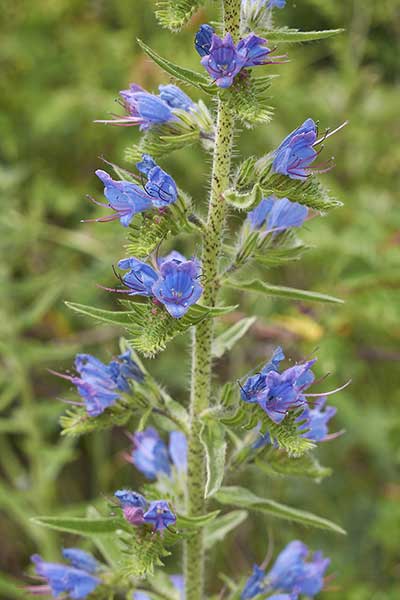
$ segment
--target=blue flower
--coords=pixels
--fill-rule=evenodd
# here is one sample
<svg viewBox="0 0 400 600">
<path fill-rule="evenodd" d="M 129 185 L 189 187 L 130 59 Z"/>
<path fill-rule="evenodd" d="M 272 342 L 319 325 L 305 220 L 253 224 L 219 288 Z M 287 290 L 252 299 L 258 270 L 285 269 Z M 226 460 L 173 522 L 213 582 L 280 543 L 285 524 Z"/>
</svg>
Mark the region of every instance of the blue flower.
<svg viewBox="0 0 400 600">
<path fill-rule="evenodd" d="M 190 260 L 182 262 L 175 260 L 163 261 L 160 267 L 160 274 L 159 278 L 153 287 L 154 296 L 163 304 L 170 315 L 174 318 L 181 318 L 189 309 L 191 305 L 195 304 L 202 294 L 203 288 L 198 282 L 199 268 L 197 261 Z"/>
<path fill-rule="evenodd" d="M 291 227 L 300 227 L 306 219 L 308 214 L 308 208 L 305 206 L 287 199 L 288 198 L 276 199 L 273 195 L 260 201 L 256 208 L 248 213 L 248 218 L 250 222 L 252 229 L 260 229 L 265 226 L 267 232 L 273 232 L 276 234 L 282 232 Z"/>
<path fill-rule="evenodd" d="M 267 3 L 267 8 L 272 9 L 276 7 L 277 8 L 282 9 L 284 8 L 286 4 L 286 0 L 268 0 Z"/>
<path fill-rule="evenodd" d="M 170 108 L 175 109 L 181 109 L 187 112 L 194 107 L 194 104 L 190 97 L 181 90 L 178 86 L 171 84 L 165 85 L 159 85 L 159 96 L 163 102 L 165 102 Z"/>
<path fill-rule="evenodd" d="M 133 463 L 148 479 L 155 479 L 161 474 L 172 477 L 172 467 L 170 458 L 178 471 L 179 472 L 185 472 L 187 468 L 187 443 L 185 435 L 179 431 L 173 431 L 170 435 L 169 444 L 168 448 L 155 429 L 150 427 L 141 432 L 137 432 L 130 437 L 134 445 L 134 448 L 131 454 L 127 456 L 128 461 Z"/>
<path fill-rule="evenodd" d="M 328 423 L 332 417 L 336 414 L 337 410 L 335 407 L 329 406 L 324 407 L 327 398 L 321 397 L 315 403 L 313 408 L 311 408 L 307 405 L 297 420 L 300 422 L 306 421 L 301 426 L 301 431 L 307 430 L 302 435 L 302 437 L 318 442 L 331 440 L 339 436 L 343 432 L 340 432 L 329 434 Z"/>
<path fill-rule="evenodd" d="M 260 373 L 247 379 L 245 383 L 241 388 L 241 398 L 248 403 L 258 403 L 267 414 L 272 421 L 278 424 L 282 422 L 289 410 L 304 405 L 306 401 L 303 392 L 311 385 L 314 380 L 314 376 L 311 370 L 314 360 L 289 368 L 280 373 L 279 370 L 279 363 L 284 357 L 282 351 L 279 347 L 275 352 L 273 358 L 264 368 Z"/>
<path fill-rule="evenodd" d="M 321 552 L 315 553 L 307 563 L 307 558 L 309 554 L 309 550 L 307 546 L 301 542 L 296 540 L 288 544 L 285 549 L 281 552 L 267 576 L 270 588 L 288 593 L 295 592 L 306 596 L 313 597 L 323 589 L 324 581 L 324 574 L 330 563 L 329 558 L 324 558 Z"/>
<path fill-rule="evenodd" d="M 296 593 L 292 593 L 294 594 L 272 594 L 274 595 L 268 597 L 268 600 L 298 600 L 298 594 Z"/>
<path fill-rule="evenodd" d="M 184 433 L 180 431 L 173 431 L 170 433 L 169 444 L 169 453 L 173 463 L 179 472 L 184 473 L 187 471 L 187 442 L 186 437 Z"/>
<path fill-rule="evenodd" d="M 178 195 L 177 188 L 175 182 L 171 176 L 158 166 L 149 154 L 143 154 L 141 162 L 137 163 L 137 169 L 147 177 L 147 182 L 144 187 L 148 195 L 152 198 L 152 202 L 155 207 L 160 208 L 167 206 L 175 202 Z"/>
<path fill-rule="evenodd" d="M 130 258 L 126 259 L 123 259 L 118 262 L 118 267 L 123 270 L 129 270 L 129 272 L 123 276 L 122 281 L 129 289 L 129 295 L 137 295 L 152 296 L 153 294 L 152 290 L 153 286 L 158 279 L 158 276 L 156 272 L 152 267 L 141 261 L 135 258 Z"/>
<path fill-rule="evenodd" d="M 134 444 L 134 449 L 131 454 L 132 463 L 149 479 L 156 479 L 159 474 L 163 473 L 169 477 L 171 473 L 171 469 L 167 447 L 154 428 L 149 427 L 143 431 L 135 433 L 131 438 Z"/>
<path fill-rule="evenodd" d="M 245 65 L 245 59 L 242 55 L 238 54 L 237 50 L 230 33 L 227 33 L 223 40 L 215 34 L 212 34 L 212 42 L 210 48 L 209 53 L 203 56 L 201 63 L 205 68 L 218 86 L 222 88 L 226 88 L 231 86 L 235 77 Z"/>
<path fill-rule="evenodd" d="M 289 176 L 291 179 L 305 180 L 311 172 L 310 165 L 314 161 L 318 154 L 314 147 L 317 141 L 317 127 L 314 121 L 309 117 L 301 126 L 289 134 L 275 151 L 272 167 L 274 172 Z"/>
<path fill-rule="evenodd" d="M 169 505 L 167 501 L 158 500 L 158 501 L 151 502 L 148 510 L 144 515 L 144 521 L 149 524 L 153 525 L 154 531 L 158 531 L 162 532 L 166 528 L 171 525 L 175 524 L 176 520 L 175 514 L 170 510 Z"/>
<path fill-rule="evenodd" d="M 129 384 L 129 380 L 133 380 L 139 382 L 143 381 L 144 376 L 137 364 L 131 359 L 129 351 L 117 357 L 108 366 L 98 359 L 88 354 L 78 354 L 75 359 L 75 368 L 79 376 L 71 376 L 54 372 L 53 373 L 72 382 L 77 388 L 78 392 L 83 399 L 86 410 L 89 416 L 94 417 L 98 416 L 117 401 L 121 396 L 121 392 L 129 392 L 130 388 Z"/>
<path fill-rule="evenodd" d="M 38 555 L 33 555 L 31 559 L 34 564 L 37 575 L 45 580 L 48 587 L 39 586 L 36 590 L 43 593 L 50 592 L 56 598 L 65 593 L 74 600 L 78 600 L 86 598 L 101 582 L 99 578 L 95 577 L 84 570 L 57 563 L 46 562 Z M 29 591 L 35 592 L 35 587 L 29 588 Z"/>
<path fill-rule="evenodd" d="M 111 208 L 115 214 L 93 220 L 100 222 L 104 222 L 119 219 L 121 224 L 126 227 L 130 224 L 135 214 L 151 209 L 153 205 L 152 198 L 142 189 L 134 183 L 126 181 L 114 181 L 109 174 L 104 171 L 99 169 L 94 172 L 104 184 L 104 194 L 108 201 L 108 204 L 96 202 L 99 205 Z"/>
<path fill-rule="evenodd" d="M 159 97 L 144 90 L 139 86 L 132 84 L 128 90 L 121 90 L 120 95 L 123 99 L 125 107 L 130 116 L 125 119 L 120 119 L 121 124 L 130 125 L 139 125 L 141 130 L 146 130 L 155 125 L 160 125 L 168 122 L 174 120 L 174 116 L 169 105 Z"/>
<path fill-rule="evenodd" d="M 62 553 L 63 557 L 70 562 L 73 567 L 77 569 L 81 569 L 89 573 L 95 573 L 99 568 L 99 562 L 89 553 L 77 548 L 63 548 Z"/>
<path fill-rule="evenodd" d="M 114 495 L 119 501 L 125 518 L 130 524 L 136 526 L 144 524 L 144 512 L 147 507 L 147 503 L 144 497 L 139 493 L 129 490 L 124 489 L 115 491 Z"/>
<path fill-rule="evenodd" d="M 202 24 L 196 34 L 195 39 L 195 48 L 199 55 L 203 57 L 210 54 L 210 49 L 212 44 L 212 40 L 214 32 L 214 29 L 208 24 Z"/>
<path fill-rule="evenodd" d="M 235 45 L 230 34 L 228 32 L 223 39 L 212 33 L 211 36 L 211 45 L 209 45 L 209 39 L 207 36 L 203 45 L 200 43 L 198 52 L 202 56 L 201 63 L 218 86 L 222 88 L 227 88 L 231 86 L 235 77 L 240 73 L 242 69 L 260 65 L 272 64 L 275 62 L 268 59 L 271 50 L 265 46 L 266 40 L 257 36 L 252 33 Z M 204 36 L 201 33 L 200 38 L 201 43 Z M 196 37 L 200 35 L 201 28 Z"/>
<path fill-rule="evenodd" d="M 250 600 L 259 594 L 263 593 L 265 589 L 265 574 L 264 570 L 257 565 L 253 565 L 253 573 L 247 581 L 243 590 L 240 596 L 241 600 Z"/>
</svg>

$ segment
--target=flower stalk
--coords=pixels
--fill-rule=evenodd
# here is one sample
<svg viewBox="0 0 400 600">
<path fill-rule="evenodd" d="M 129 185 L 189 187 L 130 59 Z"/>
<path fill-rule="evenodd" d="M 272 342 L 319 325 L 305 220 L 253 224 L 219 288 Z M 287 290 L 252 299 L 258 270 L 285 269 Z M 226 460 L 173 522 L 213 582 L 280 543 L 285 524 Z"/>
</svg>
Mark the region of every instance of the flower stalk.
<svg viewBox="0 0 400 600">
<path fill-rule="evenodd" d="M 223 231 L 225 219 L 225 205 L 223 193 L 228 188 L 234 135 L 234 117 L 226 102 L 220 95 L 218 102 L 217 127 L 213 159 L 208 217 L 203 237 L 202 260 L 202 281 L 204 288 L 202 302 L 208 306 L 215 306 L 218 292 L 218 265 L 221 252 Z M 205 511 L 205 453 L 201 440 L 201 427 L 200 414 L 209 407 L 212 370 L 211 349 L 214 332 L 212 319 L 202 321 L 195 329 L 193 336 L 190 417 L 190 432 L 188 442 L 187 511 L 190 516 L 202 515 Z M 202 529 L 196 531 L 184 542 L 184 570 L 186 590 L 185 600 L 201 600 L 204 596 L 204 546 Z M 234 40 L 238 39 L 240 27 L 240 0 L 223 0 L 223 18 L 225 33 L 229 32 Z"/>
</svg>

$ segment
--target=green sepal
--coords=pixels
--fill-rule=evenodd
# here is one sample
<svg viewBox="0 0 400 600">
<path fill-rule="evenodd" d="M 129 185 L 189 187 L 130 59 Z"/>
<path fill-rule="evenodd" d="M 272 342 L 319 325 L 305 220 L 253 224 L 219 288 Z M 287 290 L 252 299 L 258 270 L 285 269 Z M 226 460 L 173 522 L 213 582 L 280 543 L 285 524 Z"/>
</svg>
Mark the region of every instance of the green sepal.
<svg viewBox="0 0 400 600">
<path fill-rule="evenodd" d="M 130 309 L 122 311 L 108 311 L 74 303 L 67 303 L 68 307 L 77 312 L 95 318 L 96 320 L 124 326 L 132 337 L 129 341 L 133 348 L 145 356 L 150 357 L 165 349 L 167 342 L 176 336 L 185 332 L 191 327 L 196 325 L 206 318 L 214 318 L 232 312 L 238 306 L 216 307 L 206 307 L 199 304 L 191 306 L 186 314 L 180 319 L 175 319 L 168 314 L 164 307 L 157 306 L 147 299 L 140 303 L 132 298 L 132 301 L 121 301 L 124 307 Z"/>
<path fill-rule="evenodd" d="M 231 505 L 259 511 L 265 513 L 274 517 L 300 523 L 304 525 L 327 530 L 344 535 L 347 533 L 338 525 L 327 519 L 317 516 L 312 513 L 288 506 L 269 499 L 261 498 L 245 488 L 237 486 L 232 486 L 221 488 L 214 497 L 214 499 L 224 505 Z"/>
<path fill-rule="evenodd" d="M 181 82 L 198 88 L 210 94 L 215 94 L 216 92 L 215 86 L 211 83 L 209 78 L 205 75 L 187 68 L 182 67 L 162 57 L 138 38 L 138 43 L 142 49 L 154 62 L 175 79 Z"/>
<path fill-rule="evenodd" d="M 343 300 L 332 296 L 311 291 L 298 289 L 282 286 L 278 286 L 266 283 L 260 280 L 242 281 L 241 280 L 225 279 L 222 284 L 226 287 L 237 289 L 244 291 L 254 292 L 263 294 L 267 296 L 272 296 L 301 301 L 318 302 L 325 303 L 342 304 Z"/>
<path fill-rule="evenodd" d="M 256 125 L 268 123 L 272 118 L 274 109 L 266 104 L 269 99 L 267 93 L 271 86 L 272 80 L 278 75 L 267 75 L 259 77 L 254 77 L 251 72 L 246 72 L 246 77 L 237 77 L 231 87 L 221 92 L 221 96 L 224 100 L 229 108 L 233 111 L 237 119 L 239 119 L 245 127 L 250 128 Z"/>
<path fill-rule="evenodd" d="M 175 32 L 180 30 L 189 20 L 202 3 L 200 0 L 156 0 L 156 9 L 155 13 L 158 20 L 162 26 Z"/>
<path fill-rule="evenodd" d="M 317 31 L 301 31 L 296 29 L 284 28 L 276 28 L 274 29 L 263 29 L 259 31 L 260 36 L 267 38 L 268 42 L 283 43 L 295 43 L 313 41 L 324 39 L 343 33 L 345 29 L 337 29 Z"/>
</svg>

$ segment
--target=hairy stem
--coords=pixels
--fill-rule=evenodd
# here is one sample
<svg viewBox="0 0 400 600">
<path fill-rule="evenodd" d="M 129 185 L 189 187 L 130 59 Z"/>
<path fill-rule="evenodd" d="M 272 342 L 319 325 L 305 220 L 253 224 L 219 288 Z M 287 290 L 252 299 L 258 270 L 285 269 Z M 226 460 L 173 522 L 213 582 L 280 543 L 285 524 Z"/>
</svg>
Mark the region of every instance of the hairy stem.
<svg viewBox="0 0 400 600">
<path fill-rule="evenodd" d="M 225 213 L 224 191 L 228 188 L 234 132 L 234 116 L 220 96 L 218 103 L 217 127 L 214 150 L 211 183 L 211 190 L 207 222 L 203 238 L 202 265 L 202 280 L 204 287 L 202 301 L 205 305 L 215 306 L 218 292 L 218 265 L 221 252 Z M 211 358 L 211 349 L 213 338 L 213 320 L 202 321 L 195 329 L 193 340 L 190 427 L 188 459 L 187 509 L 189 515 L 195 516 L 205 513 L 205 453 L 200 439 L 201 427 L 199 415 L 209 407 L 212 369 Z M 192 533 L 191 539 L 185 541 L 184 554 L 184 571 L 186 591 L 185 600 L 201 600 L 204 596 L 204 548 L 202 530 Z M 240 21 L 240 0 L 223 0 L 225 31 L 231 33 L 234 39 L 238 38 Z"/>
</svg>

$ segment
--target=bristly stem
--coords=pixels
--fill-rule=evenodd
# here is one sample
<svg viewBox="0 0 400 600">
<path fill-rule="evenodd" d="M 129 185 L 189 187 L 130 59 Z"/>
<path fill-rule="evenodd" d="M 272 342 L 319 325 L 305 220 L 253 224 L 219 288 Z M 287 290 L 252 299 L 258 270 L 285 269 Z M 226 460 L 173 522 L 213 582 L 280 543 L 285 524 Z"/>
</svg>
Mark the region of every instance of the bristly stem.
<svg viewBox="0 0 400 600">
<path fill-rule="evenodd" d="M 218 292 L 218 265 L 221 252 L 225 213 L 225 205 L 223 193 L 229 186 L 229 179 L 234 133 L 234 116 L 221 96 L 218 101 L 217 127 L 213 159 L 210 200 L 207 221 L 203 238 L 202 261 L 202 279 L 204 287 L 202 303 L 208 306 L 215 306 Z M 211 358 L 211 349 L 213 337 L 213 320 L 204 320 L 195 328 L 193 341 L 190 418 L 191 417 L 188 455 L 187 512 L 192 516 L 205 514 L 205 454 L 200 438 L 201 430 L 200 413 L 209 407 L 212 369 Z M 203 600 L 205 579 L 203 533 L 198 529 L 184 544 L 185 600 Z M 234 40 L 238 39 L 240 24 L 240 0 L 223 0 L 224 30 L 231 33 Z"/>
</svg>

